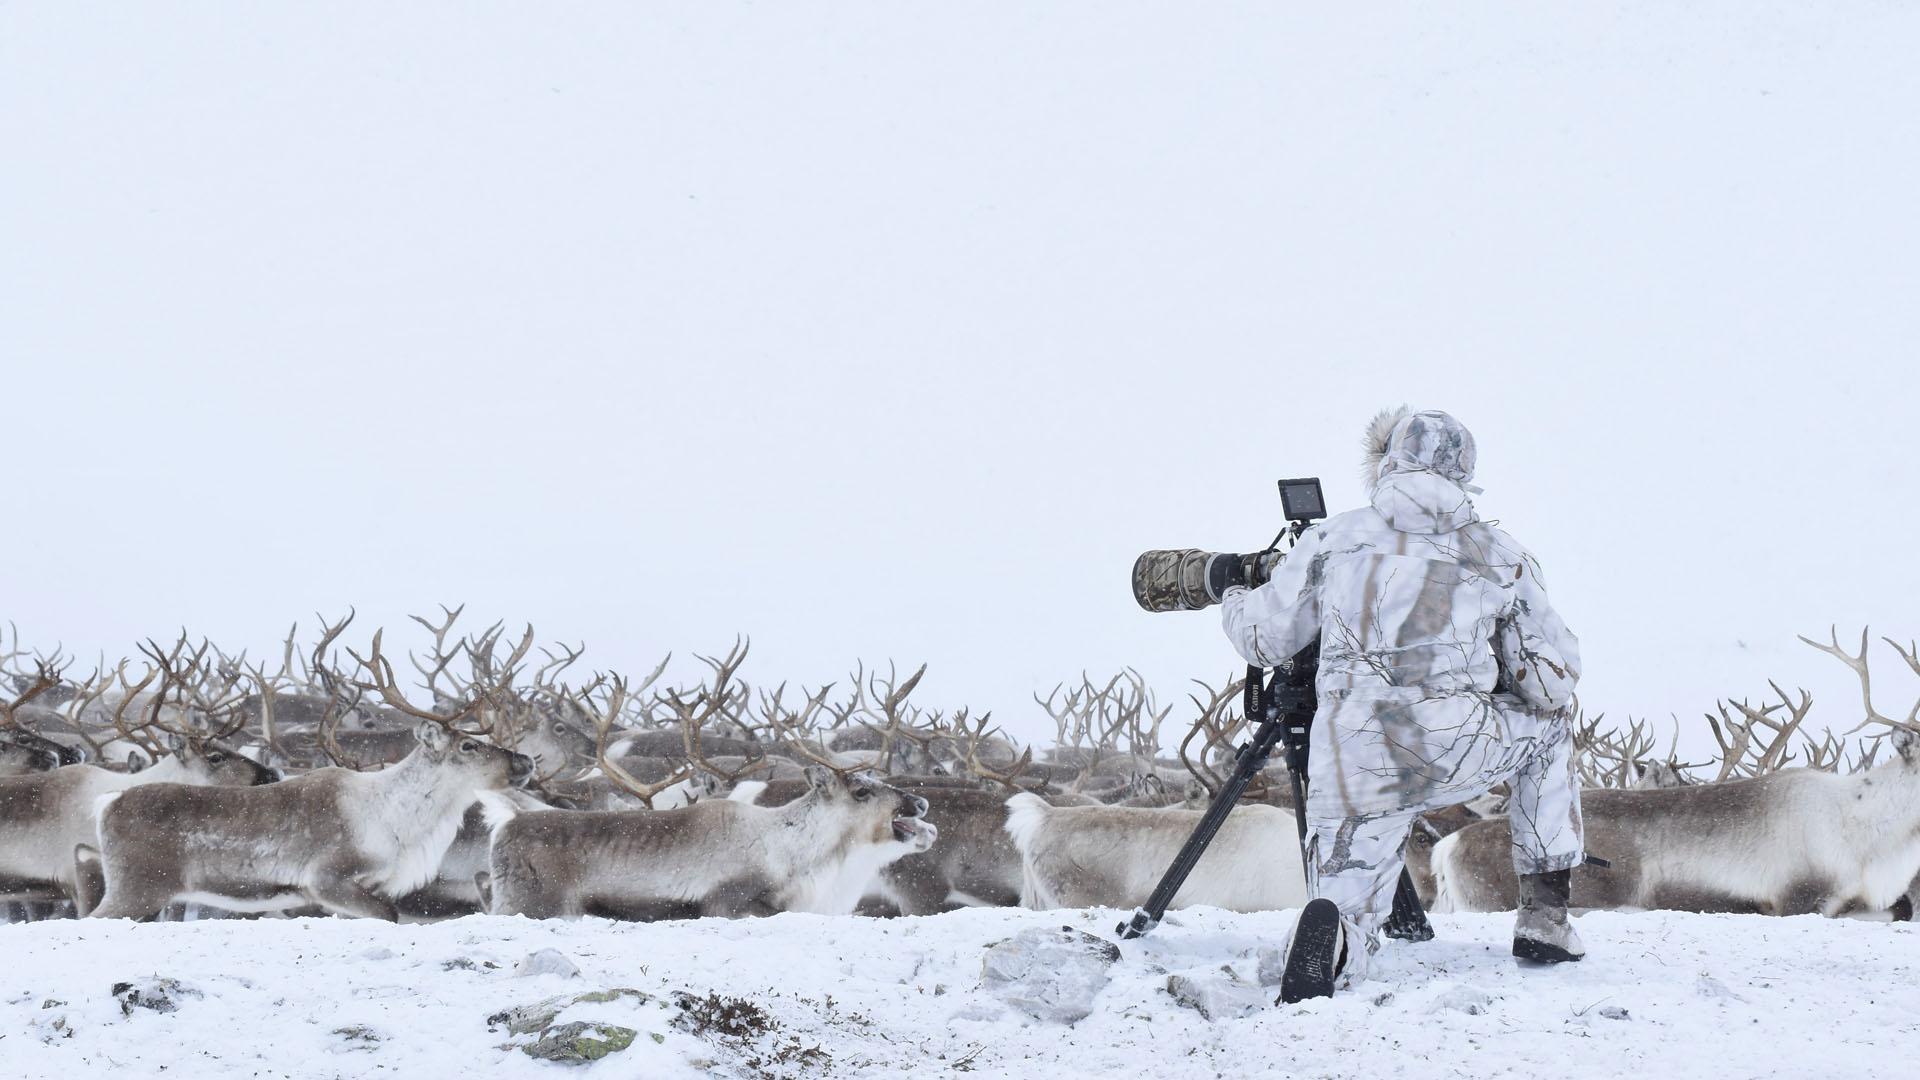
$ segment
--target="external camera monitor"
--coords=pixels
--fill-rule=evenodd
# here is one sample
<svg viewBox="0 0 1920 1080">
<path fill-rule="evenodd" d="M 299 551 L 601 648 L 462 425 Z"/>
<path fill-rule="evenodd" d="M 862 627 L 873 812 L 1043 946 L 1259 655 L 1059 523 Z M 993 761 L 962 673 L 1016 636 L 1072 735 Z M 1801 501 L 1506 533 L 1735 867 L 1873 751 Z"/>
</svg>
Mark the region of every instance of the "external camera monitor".
<svg viewBox="0 0 1920 1080">
<path fill-rule="evenodd" d="M 1289 521 L 1306 522 L 1326 517 L 1326 511 L 1319 478 L 1281 479 L 1278 484 L 1285 516 Z"/>
</svg>

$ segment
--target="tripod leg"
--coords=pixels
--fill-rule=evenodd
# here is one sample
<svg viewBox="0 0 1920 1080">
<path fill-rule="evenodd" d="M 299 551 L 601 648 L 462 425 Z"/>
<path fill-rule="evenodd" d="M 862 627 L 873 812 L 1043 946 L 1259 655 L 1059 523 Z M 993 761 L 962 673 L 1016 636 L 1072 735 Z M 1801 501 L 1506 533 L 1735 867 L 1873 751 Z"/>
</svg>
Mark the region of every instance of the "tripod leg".
<svg viewBox="0 0 1920 1080">
<path fill-rule="evenodd" d="M 1432 939 L 1435 935 L 1407 870 L 1403 865 L 1389 916 L 1382 929 L 1386 936 L 1410 942 L 1424 942 Z"/>
</svg>

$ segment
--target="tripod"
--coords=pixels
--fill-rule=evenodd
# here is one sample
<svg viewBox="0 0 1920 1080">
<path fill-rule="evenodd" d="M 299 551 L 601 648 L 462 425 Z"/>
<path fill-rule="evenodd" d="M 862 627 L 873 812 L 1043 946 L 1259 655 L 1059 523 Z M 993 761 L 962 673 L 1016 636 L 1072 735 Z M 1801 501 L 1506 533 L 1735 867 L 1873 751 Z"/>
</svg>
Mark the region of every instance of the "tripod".
<svg viewBox="0 0 1920 1080">
<path fill-rule="evenodd" d="M 1116 931 L 1123 941 L 1138 938 L 1153 930 L 1255 775 L 1263 768 L 1276 745 L 1284 744 L 1294 797 L 1296 823 L 1304 868 L 1310 865 L 1305 818 L 1310 735 L 1316 704 L 1315 682 L 1320 648 L 1315 641 L 1267 677 L 1264 669 L 1249 665 L 1244 690 L 1245 716 L 1259 723 L 1251 739 L 1237 747 L 1232 772 L 1150 896 Z M 1390 915 L 1383 929 L 1389 936 L 1417 942 L 1432 939 L 1433 933 L 1407 871 L 1403 865 Z"/>
</svg>

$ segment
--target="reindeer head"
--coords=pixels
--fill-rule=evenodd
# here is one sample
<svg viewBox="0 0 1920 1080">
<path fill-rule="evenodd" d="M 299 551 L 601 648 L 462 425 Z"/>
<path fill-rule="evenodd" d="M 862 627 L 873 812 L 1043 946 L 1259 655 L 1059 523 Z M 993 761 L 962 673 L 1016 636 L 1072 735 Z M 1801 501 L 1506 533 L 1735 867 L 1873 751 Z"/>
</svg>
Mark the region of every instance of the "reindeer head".
<svg viewBox="0 0 1920 1080">
<path fill-rule="evenodd" d="M 530 757 L 538 775 L 544 777 L 572 775 L 594 760 L 597 748 L 596 738 L 574 719 L 577 708 L 563 699 L 558 705 L 551 705 L 545 702 L 516 702 L 494 712 L 492 727 L 494 740 Z"/>
<path fill-rule="evenodd" d="M 20 775 L 51 770 L 62 765 L 60 755 L 41 746 L 28 744 L 15 738 L 12 733 L 0 728 L 0 777 Z"/>
<path fill-rule="evenodd" d="M 871 827 L 871 831 L 855 828 L 853 835 L 867 835 L 874 844 L 894 842 L 906 844 L 916 852 L 929 850 L 937 838 L 937 828 L 923 819 L 928 807 L 926 800 L 889 785 L 867 770 L 837 770 L 817 764 L 807 767 L 806 776 L 812 794 L 822 802 L 852 816 Z"/>
<path fill-rule="evenodd" d="M 423 719 L 415 726 L 414 733 L 420 747 L 419 751 L 430 764 L 468 780 L 477 788 L 484 790 L 500 790 L 510 786 L 524 787 L 533 775 L 533 763 L 530 758 L 486 742 L 476 735 L 464 734 L 446 725 Z"/>
<path fill-rule="evenodd" d="M 169 735 L 165 742 L 171 755 L 191 781 L 213 786 L 234 787 L 256 786 L 276 782 L 280 777 L 276 771 L 249 758 L 225 742 L 213 740 L 195 740 Z"/>
<path fill-rule="evenodd" d="M 1910 769 L 1920 769 L 1920 730 L 1910 727 L 1903 726 L 1894 728 L 1889 736 L 1889 743 L 1903 767 Z"/>
</svg>

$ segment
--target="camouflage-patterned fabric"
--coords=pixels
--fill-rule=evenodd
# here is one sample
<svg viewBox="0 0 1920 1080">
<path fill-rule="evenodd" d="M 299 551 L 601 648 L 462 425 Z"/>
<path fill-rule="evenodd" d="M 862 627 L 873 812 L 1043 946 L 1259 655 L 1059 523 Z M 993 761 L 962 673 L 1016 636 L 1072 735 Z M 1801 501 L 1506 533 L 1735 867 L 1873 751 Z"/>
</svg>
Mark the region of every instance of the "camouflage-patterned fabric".
<svg viewBox="0 0 1920 1080">
<path fill-rule="evenodd" d="M 1402 811 L 1311 822 L 1306 859 L 1310 896 L 1332 899 L 1340 909 L 1351 954 L 1338 984 L 1345 989 L 1366 977 L 1368 957 L 1382 945 L 1381 931 L 1392 904 L 1415 811 Z M 1576 867 L 1585 859 L 1568 713 L 1560 711 L 1546 714 L 1540 735 L 1529 743 L 1538 751 L 1523 761 L 1511 776 L 1487 778 L 1490 785 L 1504 779 L 1512 785 L 1507 807 L 1511 828 L 1513 864 L 1520 876 Z"/>
<path fill-rule="evenodd" d="M 1338 515 L 1305 533 L 1265 586 L 1229 589 L 1222 601 L 1223 627 L 1247 662 L 1276 667 L 1318 637 L 1321 647 L 1307 802 L 1310 892 L 1337 902 L 1351 946 L 1342 986 L 1363 978 L 1400 871 L 1409 827 L 1417 813 L 1470 800 L 1502 782 L 1509 782 L 1514 864 L 1521 875 L 1570 868 L 1585 858 L 1568 708 L 1579 673 L 1578 641 L 1550 605 L 1536 560 L 1506 533 L 1480 520 L 1471 500 L 1476 451 L 1471 432 L 1445 412 L 1382 414 L 1368 437 L 1371 506 Z M 1495 692 L 1504 667 L 1508 689 Z"/>
<path fill-rule="evenodd" d="M 1536 560 L 1508 534 L 1478 519 L 1468 488 L 1476 450 L 1470 432 L 1445 412 L 1421 412 L 1398 418 L 1376 458 L 1371 506 L 1335 516 L 1308 531 L 1260 589 L 1229 589 L 1222 603 L 1224 628 L 1243 658 L 1274 667 L 1320 637 L 1319 706 L 1311 744 L 1309 822 L 1325 822 L 1429 809 L 1464 802 L 1511 775 L 1542 750 L 1540 739 L 1552 729 L 1563 739 L 1566 726 L 1550 724 L 1548 714 L 1567 705 L 1578 677 L 1578 642 L 1549 603 Z M 1513 693 L 1494 693 L 1502 664 L 1507 670 Z"/>
</svg>

